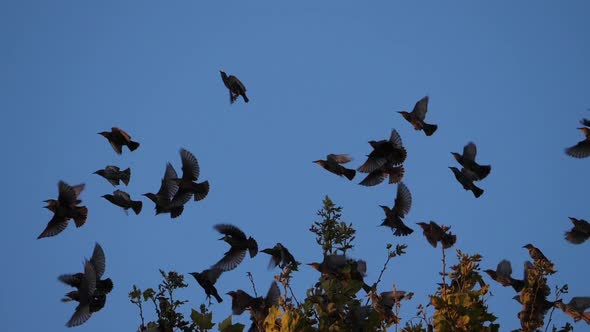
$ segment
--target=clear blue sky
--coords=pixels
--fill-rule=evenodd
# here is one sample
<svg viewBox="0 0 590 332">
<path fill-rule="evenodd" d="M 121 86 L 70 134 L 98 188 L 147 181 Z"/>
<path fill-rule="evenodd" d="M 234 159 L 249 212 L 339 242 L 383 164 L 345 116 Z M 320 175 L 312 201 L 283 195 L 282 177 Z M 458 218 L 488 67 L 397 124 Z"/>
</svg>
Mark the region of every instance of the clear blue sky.
<svg viewBox="0 0 590 332">
<path fill-rule="evenodd" d="M 143 288 L 159 283 L 158 268 L 184 273 L 202 270 L 218 260 L 227 247 L 212 228 L 215 223 L 233 223 L 258 239 L 261 249 L 282 241 L 302 263 L 322 260 L 313 236 L 308 230 L 325 194 L 344 207 L 344 218 L 358 229 L 354 257 L 368 260 L 368 282 L 375 281 L 385 258 L 385 242 L 409 244 L 408 254 L 392 262 L 382 284 L 417 293 L 404 309 L 403 319 L 413 317 L 417 304 L 425 304 L 439 281 L 440 252 L 430 247 L 414 222 L 432 220 L 449 225 L 458 236 L 457 249 L 485 255 L 481 268 L 495 267 L 501 258 L 512 260 L 516 278 L 522 278 L 522 264 L 529 256 L 522 246 L 530 241 L 556 262 L 559 273 L 550 279 L 551 286 L 569 282 L 571 295 L 590 296 L 588 243 L 576 247 L 564 241 L 562 233 L 570 227 L 568 216 L 590 219 L 587 195 L 589 161 L 568 158 L 562 150 L 582 139 L 577 120 L 590 116 L 590 22 L 588 1 L 458 2 L 381 2 L 369 5 L 345 0 L 281 4 L 272 1 L 178 2 L 146 1 L 23 1 L 0 2 L 0 93 L 4 186 L 2 197 L 4 231 L 0 233 L 0 250 L 5 273 L 0 273 L 0 315 L 5 330 L 63 330 L 75 306 L 58 302 L 69 289 L 55 279 L 62 273 L 81 271 L 83 258 L 90 256 L 95 240 L 102 244 L 107 256 L 107 275 L 116 283 L 105 308 L 77 330 L 84 331 L 134 331 L 139 324 L 138 313 L 126 296 L 134 283 Z M 387 229 L 377 227 L 384 215 L 378 205 L 392 205 L 396 186 L 363 187 L 328 173 L 310 162 L 331 153 L 348 153 L 356 159 L 351 164 L 358 167 L 370 150 L 367 140 L 386 138 L 393 127 L 399 131 L 408 150 L 405 181 L 415 202 L 407 220 L 417 231 L 405 239 L 394 238 Z M 193 152 L 200 161 L 202 178 L 211 181 L 211 192 L 204 201 L 189 204 L 179 220 L 153 215 L 153 204 L 139 194 L 157 191 L 167 160 L 180 169 L 179 149 L 183 147 Z M 55 197 L 60 178 L 71 184 L 87 183 L 81 198 L 90 209 L 88 223 L 78 230 L 71 225 L 58 237 L 35 240 L 51 217 L 41 201 Z M 478 144 L 480 162 L 493 164 L 491 175 L 479 184 L 487 192 L 478 200 L 460 187 L 447 167 L 456 165 L 450 151 L 460 151 L 469 140 Z M 128 215 L 99 196 L 114 191 L 112 186 L 92 172 L 109 164 L 132 168 L 132 179 L 127 191 L 145 203 L 141 216 Z M 259 290 L 266 291 L 275 271 L 267 272 L 268 255 L 261 254 L 219 278 L 220 294 L 240 287 L 251 292 L 246 272 L 253 272 Z M 515 292 L 493 283 L 489 304 L 505 330 L 517 328 L 519 305 L 511 299 Z M 410 108 L 427 93 L 430 97 L 429 121 L 440 126 L 432 138 L 413 130 L 396 111 Z M 95 133 L 116 126 L 123 128 L 142 144 L 137 151 L 117 156 L 104 138 Z M 247 87 L 251 103 L 229 105 L 227 92 L 219 76 L 219 69 L 238 76 Z M 300 299 L 317 278 L 316 272 L 304 266 L 294 279 L 294 287 Z M 189 288 L 180 294 L 196 307 L 206 298 L 203 291 L 189 275 Z M 212 306 L 217 323 L 229 315 L 230 299 L 224 295 L 225 303 Z M 553 314 L 557 324 L 567 321 L 561 312 Z"/>
</svg>

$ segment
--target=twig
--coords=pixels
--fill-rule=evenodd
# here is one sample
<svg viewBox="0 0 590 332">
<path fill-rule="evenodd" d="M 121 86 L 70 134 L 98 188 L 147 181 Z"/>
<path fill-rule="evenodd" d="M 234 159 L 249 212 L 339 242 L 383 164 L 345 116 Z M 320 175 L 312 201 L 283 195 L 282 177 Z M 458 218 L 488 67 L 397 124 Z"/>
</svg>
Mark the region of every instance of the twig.
<svg viewBox="0 0 590 332">
<path fill-rule="evenodd" d="M 443 286 L 442 284 L 443 290 L 442 295 L 444 299 L 444 297 L 446 294 L 446 286 L 447 288 L 446 280 L 446 254 L 444 246 L 441 246 L 442 250 L 442 280 Z"/>
<path fill-rule="evenodd" d="M 291 293 L 292 298 L 294 299 L 297 304 L 297 305 L 299 308 L 301 304 L 300 303 L 296 297 L 290 285 L 291 284 L 287 284 L 287 287 Z"/>
<path fill-rule="evenodd" d="M 382 277 L 386 269 L 388 264 L 392 258 L 391 252 L 388 248 L 388 253 L 387 258 L 380 273 L 378 278 L 376 282 L 374 283 L 372 288 L 376 290 L 377 285 L 381 282 Z M 370 298 L 371 297 L 368 297 L 366 302 L 365 305 L 368 305 Z"/>
<path fill-rule="evenodd" d="M 258 296 L 256 288 L 254 281 L 253 276 L 251 272 L 247 272 L 247 275 L 250 280 L 250 281 L 252 285 L 255 297 L 259 297 Z"/>
<path fill-rule="evenodd" d="M 555 306 L 553 306 L 551 310 L 547 324 L 545 330 L 545 332 L 547 332 L 550 324 L 552 320 L 552 316 L 555 309 Z M 555 301 L 558 301 L 561 294 L 561 289 L 557 289 L 555 297 Z"/>
</svg>

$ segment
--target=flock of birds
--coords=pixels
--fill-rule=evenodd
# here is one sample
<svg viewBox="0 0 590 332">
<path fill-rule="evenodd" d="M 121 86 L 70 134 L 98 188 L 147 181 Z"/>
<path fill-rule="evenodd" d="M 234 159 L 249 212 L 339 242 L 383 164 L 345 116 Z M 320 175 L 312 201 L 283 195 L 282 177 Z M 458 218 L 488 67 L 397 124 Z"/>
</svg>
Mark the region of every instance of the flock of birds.
<svg viewBox="0 0 590 332">
<path fill-rule="evenodd" d="M 399 133 L 394 129 L 387 139 L 368 141 L 372 149 L 364 163 L 355 170 L 342 166 L 353 159 L 345 154 L 328 154 L 325 160 L 317 160 L 313 162 L 330 172 L 353 181 L 357 171 L 368 175 L 358 184 L 365 186 L 376 186 L 389 177 L 389 184 L 397 184 L 397 193 L 392 207 L 380 206 L 386 215 L 381 225 L 391 228 L 394 236 L 408 236 L 414 230 L 404 223 L 405 216 L 409 213 L 412 203 L 412 196 L 409 189 L 402 181 L 405 172 L 403 164 L 408 156 Z M 102 279 L 106 265 L 105 255 L 101 246 L 97 243 L 90 259 L 84 261 L 83 272 L 60 275 L 58 280 L 76 289 L 67 293 L 62 302 L 77 301 L 78 305 L 66 326 L 71 327 L 82 324 L 105 306 L 107 294 L 114 288 L 110 278 Z M 189 200 L 200 201 L 207 197 L 209 189 L 209 181 L 199 182 L 200 168 L 196 157 L 189 150 L 181 149 L 182 177 L 178 175 L 171 163 L 167 164 L 158 192 L 143 194 L 155 204 L 155 214 L 169 214 L 171 218 L 179 218 Z M 220 239 L 228 243 L 230 248 L 220 260 L 204 271 L 190 273 L 204 290 L 209 302 L 212 296 L 220 304 L 223 300 L 214 286 L 221 274 L 235 269 L 244 259 L 248 252 L 251 259 L 258 254 L 258 245 L 255 239 L 232 224 L 218 224 L 213 228 L 224 236 Z M 38 238 L 53 237 L 64 231 L 72 218 L 76 227 L 84 226 L 88 215 L 88 208 L 81 205 L 80 197 L 85 184 L 71 186 L 60 180 L 58 186 L 58 198 L 46 200 L 47 207 L 54 215 Z M 491 165 L 481 165 L 476 162 L 477 148 L 472 141 L 464 147 L 462 154 L 455 152 L 451 153 L 462 168 L 449 167 L 460 185 L 478 198 L 485 192 L 473 183 L 482 180 L 491 173 Z M 270 307 L 277 304 L 280 293 L 277 284 L 273 281 L 265 297 L 254 297 L 240 289 L 226 293 L 232 298 L 232 313 L 239 316 L 247 309 L 251 314 L 252 323 L 251 331 L 257 331 L 258 322 L 264 319 Z M 342 255 L 326 255 L 322 262 L 307 264 L 325 275 L 338 276 L 346 265 L 352 267 L 351 278 L 362 281 L 363 289 L 368 293 L 373 289 L 363 281 L 367 264 L 362 260 L 355 260 Z M 418 222 L 429 244 L 436 248 L 439 242 L 445 250 L 456 243 L 456 236 L 449 231 L 450 227 L 431 222 Z M 427 95 L 418 101 L 411 112 L 398 112 L 417 130 L 421 130 L 428 136 L 432 136 L 439 126 L 425 122 L 429 99 Z M 271 256 L 269 268 L 279 267 L 297 270 L 300 265 L 286 247 L 278 242 L 274 247 L 261 250 Z M 132 152 L 141 145 L 122 129 L 114 127 L 109 131 L 100 132 L 108 141 L 117 154 L 122 154 L 124 145 Z M 525 281 L 512 278 L 510 261 L 502 260 L 495 269 L 484 271 L 503 286 L 511 286 L 518 292 L 523 289 Z M 590 325 L 590 312 L 583 313 L 590 305 L 590 297 L 575 297 L 567 304 L 553 302 L 576 320 L 583 319 Z M 114 186 L 129 185 L 132 170 L 109 165 L 93 173 L 102 177 Z M 133 200 L 128 192 L 118 189 L 114 193 L 101 196 L 111 203 L 124 209 L 126 213 L 131 208 L 136 215 L 141 212 L 143 203 L 139 200 Z M 229 91 L 230 103 L 234 103 L 241 95 L 245 103 L 249 102 L 244 84 L 236 77 L 220 71 L 223 83 Z M 585 220 L 570 218 L 574 226 L 565 236 L 568 241 L 580 245 L 590 237 L 590 224 Z M 565 150 L 568 155 L 577 158 L 590 157 L 590 120 L 582 119 L 584 127 L 580 128 L 586 136 L 584 140 Z M 393 303 L 404 296 L 404 292 L 381 292 L 379 305 L 392 309 Z M 529 244 L 525 246 L 534 260 L 547 260 L 540 250 Z M 530 263 L 525 264 L 525 273 Z"/>
</svg>

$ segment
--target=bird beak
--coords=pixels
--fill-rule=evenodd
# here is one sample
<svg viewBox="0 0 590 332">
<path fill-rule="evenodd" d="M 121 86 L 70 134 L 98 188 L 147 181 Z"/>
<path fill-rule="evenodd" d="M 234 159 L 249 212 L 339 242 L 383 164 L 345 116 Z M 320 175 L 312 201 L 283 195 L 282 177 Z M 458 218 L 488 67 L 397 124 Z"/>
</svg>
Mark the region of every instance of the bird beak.
<svg viewBox="0 0 590 332">
<path fill-rule="evenodd" d="M 225 235 L 224 237 L 217 239 L 220 240 L 224 240 L 225 239 Z"/>
<path fill-rule="evenodd" d="M 99 171 L 95 171 L 94 173 L 93 171 L 93 174 L 97 174 L 98 172 Z"/>
</svg>

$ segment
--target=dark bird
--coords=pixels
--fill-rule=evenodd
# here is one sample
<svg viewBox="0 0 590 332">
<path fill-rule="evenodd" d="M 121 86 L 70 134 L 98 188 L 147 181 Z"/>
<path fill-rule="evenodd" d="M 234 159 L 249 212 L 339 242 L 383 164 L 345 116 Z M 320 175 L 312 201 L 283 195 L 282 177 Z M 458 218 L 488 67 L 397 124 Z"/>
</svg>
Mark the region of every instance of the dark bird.
<svg viewBox="0 0 590 332">
<path fill-rule="evenodd" d="M 203 271 L 201 273 L 195 272 L 190 273 L 196 280 L 199 284 L 205 291 L 206 295 L 209 300 L 211 296 L 214 296 L 218 303 L 221 303 L 223 300 L 218 293 L 218 292 L 214 285 L 219 277 L 223 271 L 220 269 L 215 268 L 211 268 Z"/>
<path fill-rule="evenodd" d="M 590 306 L 590 297 L 573 297 L 568 304 L 564 304 L 561 299 L 555 302 L 555 306 L 559 308 L 576 322 L 580 320 L 584 320 L 588 324 L 590 324 L 590 312 L 585 312 Z"/>
<path fill-rule="evenodd" d="M 379 313 L 383 316 L 387 317 L 397 318 L 394 314 L 393 309 L 395 305 L 405 299 L 409 299 L 412 297 L 412 293 L 408 294 L 404 291 L 388 291 L 384 292 L 381 292 L 378 297 L 373 300 L 373 308 Z"/>
<path fill-rule="evenodd" d="M 567 241 L 573 244 L 581 244 L 585 242 L 590 236 L 590 224 L 586 220 L 573 218 L 574 217 L 569 217 L 574 226 L 571 230 L 565 233 L 565 237 Z"/>
<path fill-rule="evenodd" d="M 96 242 L 91 259 L 89 261 L 92 265 L 96 275 L 96 289 L 94 295 L 99 296 L 108 294 L 113 288 L 113 284 L 111 278 L 101 279 L 106 269 L 106 260 L 104 252 L 101 246 Z M 84 277 L 84 273 L 77 273 L 73 274 L 63 274 L 58 277 L 59 281 L 72 287 L 79 288 Z"/>
<path fill-rule="evenodd" d="M 373 141 L 368 141 L 374 150 L 369 154 L 366 162 L 358 168 L 358 171 L 365 173 L 370 173 L 380 169 L 385 165 L 389 163 L 391 167 L 401 165 L 405 160 L 407 156 L 407 152 L 403 145 L 401 137 L 397 131 L 393 129 L 388 140 Z"/>
<path fill-rule="evenodd" d="M 127 210 L 131 208 L 137 216 L 141 212 L 142 206 L 142 201 L 135 201 L 131 199 L 128 193 L 121 190 L 116 190 L 111 194 L 101 196 L 113 204 L 123 208 L 127 214 Z"/>
<path fill-rule="evenodd" d="M 404 224 L 403 219 L 409 213 L 412 203 L 412 197 L 410 191 L 403 182 L 399 182 L 397 190 L 397 195 L 392 209 L 386 206 L 380 206 L 384 211 L 386 216 L 381 225 L 389 227 L 394 231 L 394 236 L 406 236 L 414 232 L 411 228 Z"/>
<path fill-rule="evenodd" d="M 348 258 L 344 255 L 339 255 L 333 254 L 331 255 L 325 255 L 323 261 L 320 263 L 314 262 L 307 264 L 324 275 L 330 276 L 337 279 L 342 280 L 350 279 L 362 282 L 362 287 L 368 294 L 372 288 L 364 282 L 364 278 L 367 268 L 366 262 L 363 260 L 356 260 Z M 347 265 L 351 268 L 346 269 Z"/>
<path fill-rule="evenodd" d="M 523 280 L 518 280 L 511 277 L 512 272 L 511 263 L 507 260 L 502 260 L 497 266 L 496 270 L 488 269 L 484 270 L 491 278 L 505 287 L 512 286 L 516 292 L 520 292 L 523 288 L 525 284 Z"/>
<path fill-rule="evenodd" d="M 44 200 L 48 204 L 44 207 L 53 212 L 54 214 L 44 230 L 37 238 L 52 237 L 62 232 L 67 226 L 70 219 L 73 219 L 76 227 L 81 227 L 87 221 L 88 209 L 84 206 L 78 206 L 81 202 L 79 197 L 84 188 L 84 184 L 74 186 L 70 186 L 63 181 L 59 181 L 58 186 L 58 200 L 52 199 Z"/>
<path fill-rule="evenodd" d="M 242 96 L 245 102 L 247 103 L 250 101 L 246 95 L 246 89 L 244 85 L 238 78 L 233 75 L 227 76 L 226 72 L 220 71 L 220 72 L 224 85 L 228 88 L 230 97 L 230 103 L 233 104 L 237 100 L 238 96 Z"/>
<path fill-rule="evenodd" d="M 127 146 L 130 151 L 134 151 L 139 147 L 139 143 L 131 140 L 131 136 L 123 130 L 116 127 L 112 127 L 110 132 L 105 131 L 98 133 L 107 139 L 116 153 L 118 154 L 122 154 L 122 147 Z"/>
<path fill-rule="evenodd" d="M 389 177 L 389 184 L 399 183 L 403 178 L 405 171 L 404 166 L 393 166 L 393 164 L 388 162 L 379 168 L 369 173 L 359 184 L 365 186 L 374 186 L 379 184 L 383 182 L 385 178 Z"/>
<path fill-rule="evenodd" d="M 590 120 L 585 118 L 584 117 L 581 121 L 580 119 L 580 122 L 583 126 L 590 127 Z"/>
<path fill-rule="evenodd" d="M 453 246 L 456 242 L 456 236 L 447 230 L 451 229 L 443 225 L 442 227 L 433 221 L 429 223 L 420 222 L 416 223 L 423 229 L 423 234 L 432 247 L 436 248 L 438 243 L 441 242 L 443 249 L 447 249 Z"/>
<path fill-rule="evenodd" d="M 131 173 L 130 167 L 122 171 L 121 172 L 119 167 L 111 165 L 108 165 L 103 169 L 95 171 L 94 174 L 97 174 L 106 179 L 110 183 L 114 186 L 120 185 L 120 181 L 124 183 L 126 186 L 129 184 Z"/>
<path fill-rule="evenodd" d="M 463 167 L 460 172 L 456 167 L 449 167 L 452 171 L 454 175 L 458 182 L 462 185 L 465 190 L 470 190 L 476 198 L 480 197 L 484 192 L 484 190 L 476 186 L 473 182 L 477 180 L 477 176 L 471 171 Z"/>
<path fill-rule="evenodd" d="M 462 155 L 455 152 L 451 152 L 451 153 L 460 165 L 469 170 L 475 174 L 476 180 L 481 180 L 488 176 L 491 170 L 491 165 L 480 165 L 475 161 L 477 152 L 476 145 L 472 142 L 470 142 L 464 147 Z"/>
<path fill-rule="evenodd" d="M 349 162 L 353 159 L 345 154 L 330 154 L 326 156 L 326 160 L 317 160 L 312 162 L 319 165 L 328 171 L 339 176 L 345 175 L 350 181 L 355 177 L 356 171 L 352 169 L 349 169 L 341 165 Z"/>
<path fill-rule="evenodd" d="M 189 191 L 185 191 L 179 195 L 177 195 L 179 187 L 176 180 L 178 176 L 175 170 L 171 164 L 167 163 L 164 177 L 162 178 L 160 188 L 156 194 L 150 193 L 142 194 L 155 203 L 156 215 L 163 213 L 170 213 L 171 218 L 175 218 L 181 215 L 184 209 L 184 205 L 190 200 L 193 194 Z"/>
<path fill-rule="evenodd" d="M 180 149 L 180 153 L 182 165 L 182 171 L 183 173 L 182 178 L 175 179 L 179 186 L 178 191 L 175 196 L 183 196 L 186 192 L 193 194 L 195 201 L 199 201 L 205 198 L 209 192 L 209 182 L 207 181 L 197 183 L 200 173 L 200 169 L 199 164 L 195 156 L 189 151 L 184 149 Z"/>
<path fill-rule="evenodd" d="M 585 139 L 579 142 L 575 145 L 565 149 L 565 153 L 570 156 L 576 158 L 585 158 L 590 156 L 590 128 L 586 127 L 577 128 L 584 133 Z"/>
<path fill-rule="evenodd" d="M 258 245 L 254 238 L 251 237 L 247 238 L 245 234 L 240 229 L 233 225 L 227 224 L 217 224 L 213 228 L 224 235 L 224 236 L 218 240 L 223 240 L 231 246 L 230 250 L 225 253 L 223 258 L 212 267 L 214 268 L 218 268 L 225 272 L 235 269 L 243 260 L 248 250 L 251 258 L 255 257 L 258 251 Z"/>
<path fill-rule="evenodd" d="M 415 130 L 423 130 L 427 136 L 431 136 L 437 129 L 437 125 L 432 124 L 428 124 L 424 122 L 426 114 L 428 109 L 428 105 L 429 97 L 425 96 L 416 103 L 412 111 L 412 112 L 401 111 L 399 112 L 408 122 L 412 124 Z"/>
<path fill-rule="evenodd" d="M 94 295 L 96 287 L 96 273 L 92 263 L 88 261 L 85 261 L 84 266 L 84 271 L 78 290 L 67 293 L 65 298 L 61 301 L 65 302 L 74 301 L 80 302 L 79 303 L 74 313 L 70 319 L 66 324 L 67 327 L 71 327 L 78 326 L 86 322 L 92 316 L 91 305 L 94 299 Z"/>
<path fill-rule="evenodd" d="M 546 256 L 541 252 L 542 251 L 529 243 L 522 247 L 528 249 L 529 254 L 532 259 L 536 262 L 538 261 L 543 263 L 547 265 L 549 269 L 554 271 L 554 264 L 546 258 Z"/>
<path fill-rule="evenodd" d="M 227 293 L 232 299 L 232 313 L 235 315 L 241 315 L 246 310 L 250 311 L 252 324 L 248 331 L 264 331 L 263 323 L 272 306 L 277 306 L 279 301 L 280 293 L 277 283 L 273 281 L 265 297 L 253 297 L 242 290 L 231 291 Z"/>
<path fill-rule="evenodd" d="M 298 267 L 301 263 L 297 262 L 294 257 L 289 251 L 289 250 L 280 243 L 277 243 L 273 248 L 269 248 L 261 250 L 261 252 L 265 253 L 270 255 L 271 257 L 269 264 L 269 269 L 273 269 L 274 267 L 278 266 L 282 269 L 288 267 L 292 270 L 297 271 Z"/>
</svg>

